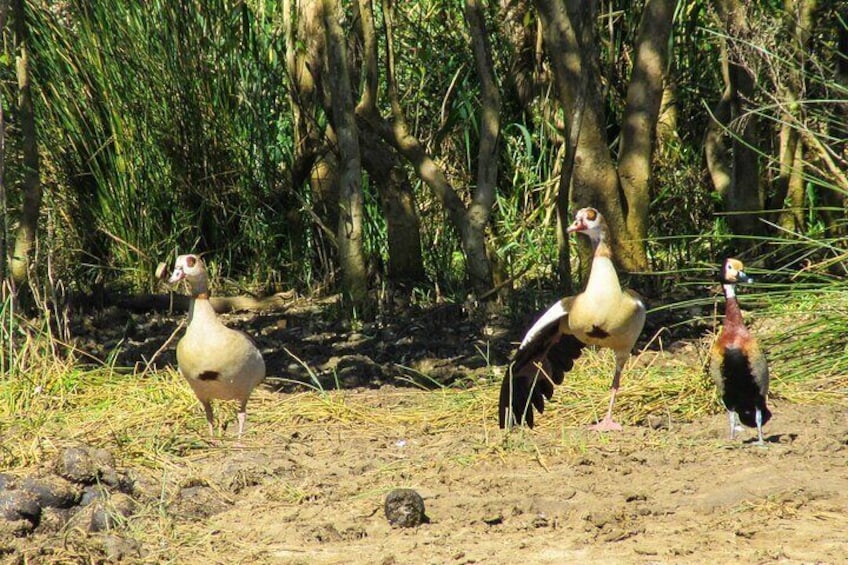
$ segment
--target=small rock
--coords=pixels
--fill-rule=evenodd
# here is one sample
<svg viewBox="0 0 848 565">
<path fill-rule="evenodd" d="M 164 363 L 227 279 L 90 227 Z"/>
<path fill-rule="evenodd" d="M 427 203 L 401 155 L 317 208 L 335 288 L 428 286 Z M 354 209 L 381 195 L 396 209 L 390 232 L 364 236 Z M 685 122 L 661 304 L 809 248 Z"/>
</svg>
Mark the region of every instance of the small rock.
<svg viewBox="0 0 848 565">
<path fill-rule="evenodd" d="M 133 478 L 126 477 L 132 490 L 128 492 L 121 489 L 121 491 L 131 495 L 136 499 L 157 500 L 161 495 L 161 484 L 152 478 L 142 475 L 138 475 Z"/>
<path fill-rule="evenodd" d="M 37 533 L 50 533 L 59 531 L 66 525 L 73 511 L 72 509 L 68 509 L 51 507 L 44 507 L 41 514 L 40 521 L 37 528 Z"/>
<path fill-rule="evenodd" d="M 649 427 L 655 430 L 667 429 L 668 425 L 667 418 L 663 416 L 653 415 L 649 416 L 647 422 Z"/>
<path fill-rule="evenodd" d="M 57 473 L 61 476 L 71 481 L 82 484 L 91 484 L 96 482 L 100 478 L 101 473 L 96 461 L 91 456 L 88 450 L 84 448 L 68 448 L 62 452 L 56 466 Z"/>
<path fill-rule="evenodd" d="M 391 525 L 401 527 L 415 527 L 427 521 L 423 499 L 415 490 L 402 488 L 391 491 L 386 498 L 384 508 L 386 517 Z"/>
<path fill-rule="evenodd" d="M 91 458 L 99 468 L 115 468 L 115 463 L 114 458 L 110 450 L 102 448 L 90 448 L 88 451 Z"/>
<path fill-rule="evenodd" d="M 544 528 L 550 526 L 550 521 L 546 516 L 542 515 L 538 515 L 534 517 L 531 523 L 534 528 Z"/>
<path fill-rule="evenodd" d="M 642 501 L 646 501 L 647 499 L 646 495 L 640 492 L 629 492 L 625 494 L 625 501 L 627 502 Z"/>
<path fill-rule="evenodd" d="M 590 523 L 597 528 L 602 528 L 608 524 L 616 522 L 616 518 L 613 514 L 609 512 L 599 511 L 595 511 L 586 516 L 586 520 Z"/>
<path fill-rule="evenodd" d="M 112 534 L 103 535 L 102 541 L 104 552 L 109 563 L 113 563 L 125 560 L 136 560 L 144 557 L 141 546 L 137 540 Z"/>
<path fill-rule="evenodd" d="M 35 527 L 31 521 L 24 519 L 18 520 L 0 520 L 0 539 L 4 542 L 11 537 L 22 537 L 31 534 L 35 528 Z M 22 562 L 24 561 L 11 561 L 14 563 Z"/>
<path fill-rule="evenodd" d="M 0 473 L 0 491 L 13 487 L 15 483 L 13 476 L 5 473 Z"/>
<path fill-rule="evenodd" d="M 25 479 L 21 485 L 22 490 L 28 491 L 35 496 L 39 505 L 43 507 L 64 508 L 68 508 L 75 505 L 79 502 L 81 495 L 80 491 L 76 487 L 66 480 L 56 476 L 50 475 L 43 477 L 30 477 Z"/>
<path fill-rule="evenodd" d="M 342 541 L 342 536 L 333 524 L 327 523 L 313 529 L 313 536 L 315 540 L 321 543 L 336 542 Z"/>
<path fill-rule="evenodd" d="M 134 490 L 134 481 L 126 473 L 118 471 L 110 467 L 108 467 L 103 469 L 103 473 L 100 482 L 113 489 L 128 494 L 132 494 Z"/>
<path fill-rule="evenodd" d="M 115 493 L 108 498 L 97 502 L 93 508 L 89 529 L 94 532 L 109 530 L 113 529 L 123 524 L 128 517 L 133 514 L 135 507 L 134 501 L 128 496 L 122 493 Z"/>
<path fill-rule="evenodd" d="M 0 495 L 0 516 L 9 521 L 28 520 L 34 526 L 38 524 L 41 513 L 41 508 L 36 497 L 32 494 L 23 490 L 5 490 Z"/>
<path fill-rule="evenodd" d="M 630 538 L 643 532 L 645 528 L 625 529 L 618 526 L 614 526 L 599 535 L 599 540 L 607 542 L 615 542 Z"/>
<path fill-rule="evenodd" d="M 81 498 L 79 502 L 80 506 L 90 506 L 93 502 L 101 500 L 108 497 L 109 493 L 107 489 L 100 485 L 91 485 L 84 488 Z"/>
<path fill-rule="evenodd" d="M 659 549 L 655 546 L 644 543 L 638 546 L 634 547 L 634 552 L 639 555 L 653 556 L 659 554 Z"/>
</svg>

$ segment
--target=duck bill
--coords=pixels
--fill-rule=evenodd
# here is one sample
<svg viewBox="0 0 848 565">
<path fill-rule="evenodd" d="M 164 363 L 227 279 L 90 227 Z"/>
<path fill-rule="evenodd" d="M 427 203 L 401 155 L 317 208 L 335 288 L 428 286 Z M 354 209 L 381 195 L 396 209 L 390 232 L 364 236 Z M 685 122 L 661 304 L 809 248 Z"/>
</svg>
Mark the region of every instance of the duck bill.
<svg viewBox="0 0 848 565">
<path fill-rule="evenodd" d="M 579 220 L 575 220 L 574 222 L 567 227 L 566 232 L 569 234 L 585 230 L 586 228 L 585 224 Z"/>
<path fill-rule="evenodd" d="M 172 274 L 168 280 L 168 284 L 174 284 L 184 279 L 185 277 L 185 273 L 182 268 L 177 267 Z"/>
</svg>

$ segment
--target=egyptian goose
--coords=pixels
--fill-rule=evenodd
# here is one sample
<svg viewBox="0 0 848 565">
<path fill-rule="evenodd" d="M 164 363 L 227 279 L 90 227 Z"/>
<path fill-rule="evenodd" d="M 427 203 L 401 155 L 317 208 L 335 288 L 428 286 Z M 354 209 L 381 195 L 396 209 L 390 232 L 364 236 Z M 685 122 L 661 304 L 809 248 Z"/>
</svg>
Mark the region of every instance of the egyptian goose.
<svg viewBox="0 0 848 565">
<path fill-rule="evenodd" d="M 589 278 L 585 290 L 574 296 L 564 298 L 551 306 L 529 329 L 516 352 L 512 365 L 502 383 L 499 406 L 499 424 L 501 428 L 525 423 L 532 428 L 534 424 L 533 409 L 543 413 L 545 399 L 552 398 L 555 384 L 562 384 L 564 373 L 570 370 L 586 344 L 612 348 L 615 354 L 615 367 L 608 410 L 604 419 L 590 428 L 600 431 L 620 430 L 621 426 L 611 418 L 623 368 L 644 326 L 647 309 L 638 294 L 630 290 L 622 290 L 612 259 L 612 251 L 608 242 L 608 228 L 602 215 L 595 208 L 583 208 L 576 212 L 574 221 L 567 229 L 567 233 L 582 233 L 588 236 L 593 248 L 593 256 Z"/>
<path fill-rule="evenodd" d="M 226 327 L 218 318 L 209 300 L 207 273 L 202 258 L 193 254 L 177 256 L 173 273 L 168 282 L 173 284 L 183 280 L 188 282 L 192 298 L 190 305 L 187 330 L 177 345 L 177 359 L 180 373 L 186 379 L 204 408 L 211 437 L 215 435 L 211 399 L 239 401 L 238 422 L 238 440 L 242 437 L 246 416 L 246 404 L 253 389 L 265 378 L 265 365 L 262 355 L 249 337 L 242 332 Z"/>
<path fill-rule="evenodd" d="M 725 261 L 720 274 L 726 300 L 724 324 L 720 335 L 711 348 L 710 372 L 729 417 L 731 441 L 735 438 L 739 421 L 746 426 L 758 429 L 758 444 L 764 445 L 762 427 L 772 416 L 766 404 L 769 385 L 769 376 L 767 362 L 755 338 L 745 326 L 735 290 L 735 284 L 753 282 L 744 271 L 744 264 L 736 259 L 730 258 Z"/>
</svg>

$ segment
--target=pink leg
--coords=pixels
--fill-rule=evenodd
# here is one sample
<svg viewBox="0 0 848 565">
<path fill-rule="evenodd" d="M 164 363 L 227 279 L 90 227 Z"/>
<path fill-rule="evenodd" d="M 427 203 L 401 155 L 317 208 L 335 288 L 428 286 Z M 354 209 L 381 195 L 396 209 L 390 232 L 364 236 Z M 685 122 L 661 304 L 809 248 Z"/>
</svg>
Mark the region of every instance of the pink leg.
<svg viewBox="0 0 848 565">
<path fill-rule="evenodd" d="M 242 447 L 241 439 L 243 434 L 246 418 L 246 409 L 247 399 L 244 399 L 240 404 L 238 414 L 237 413 L 238 427 L 237 440 L 236 447 Z"/>
<path fill-rule="evenodd" d="M 241 411 L 237 413 L 238 423 L 238 433 L 237 437 L 240 442 L 243 432 L 246 418 L 246 411 Z"/>
<path fill-rule="evenodd" d="M 616 394 L 619 388 L 616 387 L 612 388 L 611 397 L 607 413 L 603 420 L 599 421 L 598 423 L 589 427 L 589 429 L 596 431 L 620 431 L 623 429 L 621 425 L 613 420 L 612 415 L 612 411 L 614 404 Z"/>
<path fill-rule="evenodd" d="M 620 360 L 618 354 L 616 357 L 616 368 L 611 389 L 611 395 L 607 412 L 604 418 L 596 424 L 588 427 L 592 431 L 621 431 L 622 427 L 619 423 L 615 422 L 612 417 L 612 413 L 615 402 L 616 395 L 619 388 L 621 372 L 627 357 L 625 356 L 623 360 Z"/>
</svg>

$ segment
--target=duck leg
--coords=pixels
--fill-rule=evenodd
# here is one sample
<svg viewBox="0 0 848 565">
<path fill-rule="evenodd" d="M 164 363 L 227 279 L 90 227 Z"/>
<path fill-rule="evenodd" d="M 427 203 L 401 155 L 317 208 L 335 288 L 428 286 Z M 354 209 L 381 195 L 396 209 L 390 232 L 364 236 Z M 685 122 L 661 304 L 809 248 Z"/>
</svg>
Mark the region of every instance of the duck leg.
<svg viewBox="0 0 848 565">
<path fill-rule="evenodd" d="M 214 419 L 212 406 L 210 401 L 206 400 L 201 402 L 203 406 L 206 418 L 208 424 L 210 437 L 214 440 L 215 438 L 214 423 Z"/>
<path fill-rule="evenodd" d="M 728 410 L 729 425 L 730 435 L 730 440 L 735 440 L 736 430 L 737 432 L 736 414 L 733 410 Z"/>
<path fill-rule="evenodd" d="M 616 366 L 611 389 L 611 395 L 607 412 L 604 418 L 596 424 L 589 427 L 590 430 L 599 431 L 622 431 L 622 426 L 613 420 L 612 415 L 616 395 L 619 389 L 621 374 L 629 353 L 620 356 L 617 352 L 616 357 Z"/>
<path fill-rule="evenodd" d="M 730 440 L 734 440 L 737 433 L 743 430 L 742 426 L 739 419 L 738 413 L 732 410 L 728 410 L 728 415 L 730 431 Z"/>
<path fill-rule="evenodd" d="M 246 418 L 246 409 L 247 399 L 241 402 L 237 416 L 238 422 L 238 431 L 237 436 L 239 444 L 241 440 L 244 429 Z"/>
<path fill-rule="evenodd" d="M 764 439 L 762 429 L 762 412 L 760 408 L 755 408 L 755 420 L 757 428 L 758 436 L 758 441 L 755 443 L 758 445 L 762 445 L 762 446 L 766 445 Z"/>
</svg>

